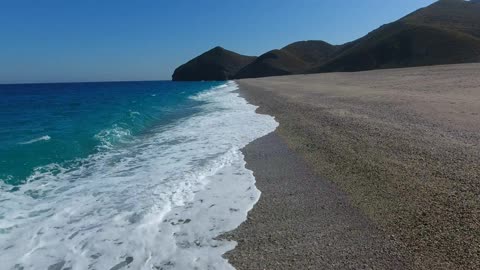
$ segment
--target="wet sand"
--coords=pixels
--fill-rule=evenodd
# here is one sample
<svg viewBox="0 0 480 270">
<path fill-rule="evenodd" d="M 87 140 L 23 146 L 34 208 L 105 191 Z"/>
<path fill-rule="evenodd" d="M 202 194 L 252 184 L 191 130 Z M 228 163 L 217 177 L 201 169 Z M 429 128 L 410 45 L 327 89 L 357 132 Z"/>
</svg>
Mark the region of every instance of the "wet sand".
<svg viewBox="0 0 480 270">
<path fill-rule="evenodd" d="M 248 145 L 244 150 L 248 168 L 253 170 L 262 196 L 245 223 L 226 236 L 239 242 L 238 248 L 226 255 L 236 269 L 479 269 L 480 263 L 480 64 L 467 64 L 364 72 L 303 75 L 240 80 L 241 93 L 252 103 L 260 106 L 259 112 L 275 116 L 280 125 L 277 131 Z"/>
</svg>

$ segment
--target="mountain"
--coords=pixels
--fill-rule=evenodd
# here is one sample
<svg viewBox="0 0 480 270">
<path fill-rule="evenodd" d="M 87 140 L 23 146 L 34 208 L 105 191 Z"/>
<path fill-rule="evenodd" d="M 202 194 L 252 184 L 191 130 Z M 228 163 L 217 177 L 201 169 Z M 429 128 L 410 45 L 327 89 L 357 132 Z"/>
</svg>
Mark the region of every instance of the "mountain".
<svg viewBox="0 0 480 270">
<path fill-rule="evenodd" d="M 262 77 L 288 75 L 303 73 L 317 65 L 323 64 L 327 60 L 328 60 L 339 47 L 340 46 L 334 46 L 323 41 L 301 41 L 290 44 L 279 50 L 272 50 L 262 55 L 239 71 L 234 77 L 236 79 Z"/>
<path fill-rule="evenodd" d="M 322 41 L 302 41 L 293 43 L 281 49 L 269 51 L 257 58 L 242 56 L 222 49 L 222 57 L 213 52 L 216 48 L 194 59 L 176 70 L 173 76 L 174 80 L 216 80 L 250 78 L 308 73 L 358 71 L 387 68 L 409 67 L 430 65 L 480 62 L 480 0 L 440 0 L 429 6 L 418 10 L 394 22 L 384 25 L 361 38 L 339 46 L 332 45 Z"/>
<path fill-rule="evenodd" d="M 417 25 L 426 25 L 434 27 L 448 29 L 465 33 L 480 38 L 480 0 L 462 1 L 464 0 L 441 0 L 425 8 L 420 9 L 401 19 L 401 21 Z"/>
<path fill-rule="evenodd" d="M 282 50 L 272 50 L 262 55 L 239 71 L 234 77 L 235 79 L 248 78 L 252 78 L 274 76 L 288 75 L 303 71 L 307 65 L 306 63 L 292 54 Z"/>
<path fill-rule="evenodd" d="M 364 37 L 351 43 L 349 47 L 325 63 L 310 70 L 309 73 L 341 71 L 357 71 L 384 68 L 391 68 L 460 63 L 480 62 L 480 1 L 446 0 L 441 0 L 425 8 L 418 10 L 395 22 L 383 26 L 375 30 Z"/>
<path fill-rule="evenodd" d="M 317 40 L 310 40 L 308 41 L 303 41 L 295 42 L 284 47 L 282 50 L 291 54 L 295 56 L 303 61 L 308 64 L 313 65 L 318 65 L 322 64 L 331 58 L 333 54 L 343 47 L 339 46 L 332 45 L 326 42 Z"/>
<path fill-rule="evenodd" d="M 219 81 L 232 79 L 235 74 L 241 69 L 256 59 L 256 57 L 246 56 L 238 54 L 220 47 L 216 47 L 193 59 L 177 68 L 172 76 L 172 81 Z"/>
</svg>

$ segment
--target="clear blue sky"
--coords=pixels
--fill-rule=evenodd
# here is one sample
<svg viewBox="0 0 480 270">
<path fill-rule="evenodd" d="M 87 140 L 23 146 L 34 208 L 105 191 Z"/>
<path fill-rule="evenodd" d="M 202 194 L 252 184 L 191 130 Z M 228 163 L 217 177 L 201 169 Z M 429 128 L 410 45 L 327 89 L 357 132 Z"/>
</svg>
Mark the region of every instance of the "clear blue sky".
<svg viewBox="0 0 480 270">
<path fill-rule="evenodd" d="M 395 20 L 419 8 L 435 2 L 434 0 L 404 0 L 398 1 L 376 0 L 242 0 L 177 0 L 173 1 L 151 0 L 124 1 L 120 0 L 29 0 L 0 0 L 0 83 L 125 80 L 148 80 L 169 79 L 175 67 L 212 47 L 219 45 L 243 54 L 258 55 L 271 49 L 280 48 L 294 41 L 313 39 L 319 39 L 338 44 L 358 38 L 381 25 Z"/>
</svg>

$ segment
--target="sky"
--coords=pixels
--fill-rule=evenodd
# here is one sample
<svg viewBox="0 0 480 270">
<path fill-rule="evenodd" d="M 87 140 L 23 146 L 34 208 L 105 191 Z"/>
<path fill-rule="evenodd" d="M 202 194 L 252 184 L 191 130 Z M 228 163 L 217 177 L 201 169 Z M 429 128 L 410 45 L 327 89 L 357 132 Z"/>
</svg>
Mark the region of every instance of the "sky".
<svg viewBox="0 0 480 270">
<path fill-rule="evenodd" d="M 417 9 L 432 4 L 435 0 L 403 0 L 399 1 L 371 0 L 187 0 L 166 1 L 162 0 L 42 0 L 0 0 L 0 83 L 108 81 L 143 80 L 169 80 L 175 68 L 194 57 L 218 45 L 245 55 L 259 55 L 269 50 L 282 47 L 292 42 L 302 40 L 322 40 L 335 44 L 341 44 L 358 38 L 386 23 L 396 20 Z"/>
</svg>

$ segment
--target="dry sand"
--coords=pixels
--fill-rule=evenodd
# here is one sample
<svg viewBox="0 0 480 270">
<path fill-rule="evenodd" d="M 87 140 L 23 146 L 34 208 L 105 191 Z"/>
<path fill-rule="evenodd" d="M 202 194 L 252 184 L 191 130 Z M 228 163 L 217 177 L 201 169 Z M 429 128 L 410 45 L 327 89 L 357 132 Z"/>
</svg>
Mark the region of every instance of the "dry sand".
<svg viewBox="0 0 480 270">
<path fill-rule="evenodd" d="M 276 132 L 249 145 L 244 150 L 248 167 L 254 171 L 262 197 L 242 226 L 227 236 L 240 242 L 238 247 L 226 257 L 239 269 L 400 269 L 480 269 L 480 64 L 469 64 L 350 73 L 339 73 L 289 76 L 242 80 L 238 81 L 243 95 L 252 103 L 260 106 L 259 112 L 274 115 L 281 125 Z"/>
</svg>

